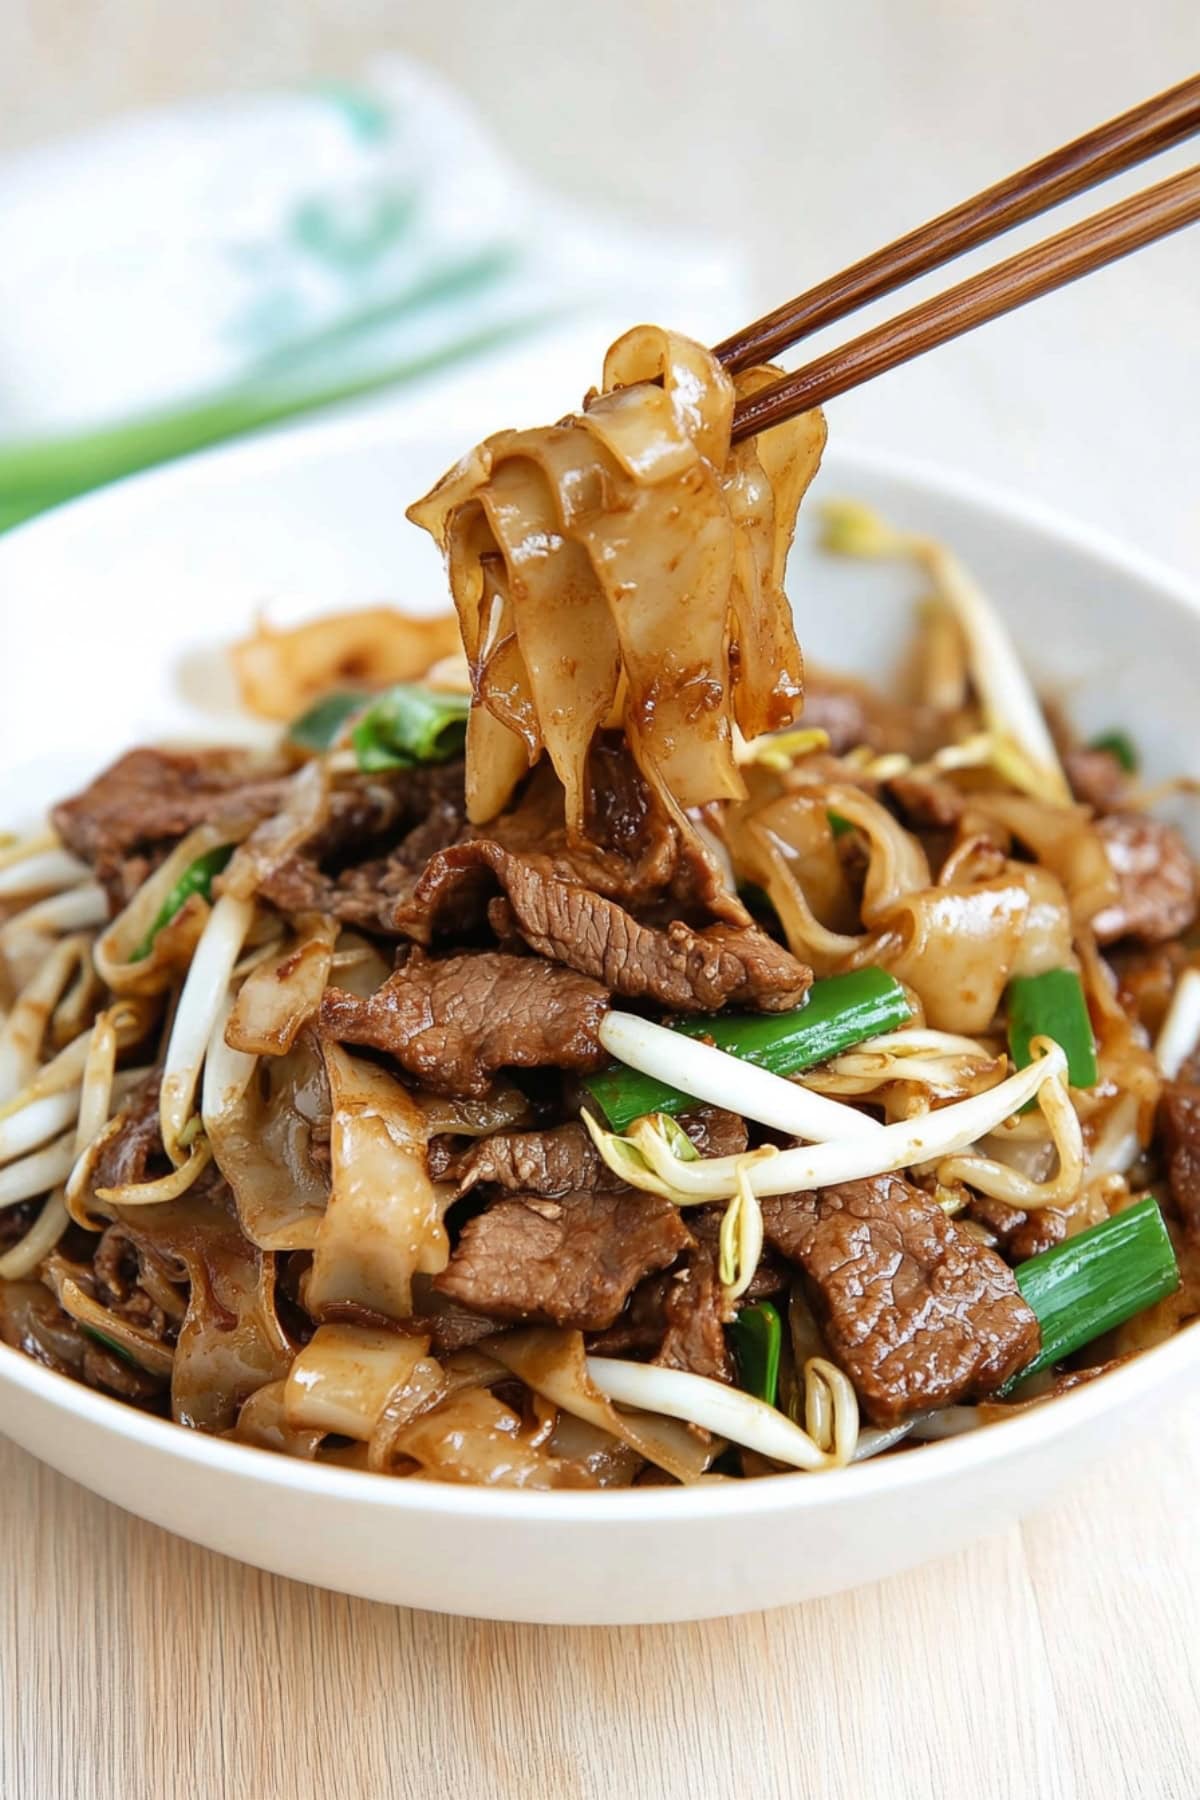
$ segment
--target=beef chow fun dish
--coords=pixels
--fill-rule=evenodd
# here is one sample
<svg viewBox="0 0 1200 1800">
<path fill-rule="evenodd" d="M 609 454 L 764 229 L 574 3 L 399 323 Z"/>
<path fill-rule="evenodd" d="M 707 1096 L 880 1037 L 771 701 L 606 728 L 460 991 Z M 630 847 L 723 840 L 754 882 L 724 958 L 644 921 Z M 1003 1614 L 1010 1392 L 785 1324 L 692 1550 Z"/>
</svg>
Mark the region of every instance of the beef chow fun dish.
<svg viewBox="0 0 1200 1800">
<path fill-rule="evenodd" d="M 1196 869 L 1120 731 L 1086 745 L 1042 708 L 990 603 L 949 551 L 844 502 L 822 513 L 827 551 L 902 560 L 915 574 L 912 656 L 886 688 L 804 667 L 783 582 L 796 516 L 826 438 L 819 412 L 733 443 L 733 406 L 777 371 L 729 373 L 698 344 L 641 326 L 608 351 L 601 389 L 555 426 L 489 437 L 409 510 L 445 554 L 455 617 L 417 620 L 386 608 L 255 634 L 232 652 L 246 705 L 281 725 L 275 749 L 136 747 L 55 809 L 45 831 L 0 846 L 0 1339 L 56 1371 L 182 1425 L 288 1455 L 413 1478 L 559 1489 L 679 1483 L 830 1469 L 987 1426 L 1090 1380 L 1183 1327 L 1200 1308 L 1200 977 Z"/>
</svg>

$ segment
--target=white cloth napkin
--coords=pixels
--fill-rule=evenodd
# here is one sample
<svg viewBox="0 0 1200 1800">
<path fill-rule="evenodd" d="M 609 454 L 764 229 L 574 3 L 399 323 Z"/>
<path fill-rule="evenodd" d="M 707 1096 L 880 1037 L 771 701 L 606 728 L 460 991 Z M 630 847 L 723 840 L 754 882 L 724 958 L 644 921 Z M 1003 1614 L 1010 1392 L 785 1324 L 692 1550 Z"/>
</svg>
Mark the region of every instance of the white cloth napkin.
<svg viewBox="0 0 1200 1800">
<path fill-rule="evenodd" d="M 315 406 L 422 376 L 532 333 L 587 318 L 627 324 L 649 314 L 698 331 L 733 323 L 741 296 L 740 265 L 724 250 L 584 212 L 540 190 L 509 163 L 461 100 L 427 71 L 390 57 L 355 85 L 213 100 L 130 117 L 75 140 L 20 153 L 0 164 L 0 213 L 6 229 L 0 266 L 0 525 L 136 467 Z M 603 339 L 597 334 L 590 363 L 573 371 L 576 388 L 592 377 Z"/>
</svg>

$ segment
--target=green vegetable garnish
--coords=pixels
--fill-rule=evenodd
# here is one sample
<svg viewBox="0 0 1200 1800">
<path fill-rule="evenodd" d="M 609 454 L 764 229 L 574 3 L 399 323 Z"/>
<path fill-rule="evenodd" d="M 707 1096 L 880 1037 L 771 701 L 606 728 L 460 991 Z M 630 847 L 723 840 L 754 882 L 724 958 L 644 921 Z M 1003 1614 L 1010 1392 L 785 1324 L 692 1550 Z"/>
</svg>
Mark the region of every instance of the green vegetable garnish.
<svg viewBox="0 0 1200 1800">
<path fill-rule="evenodd" d="M 192 895 L 200 894 L 206 899 L 210 898 L 213 879 L 226 867 L 233 853 L 233 845 L 224 845 L 215 848 L 198 857 L 186 868 L 170 890 L 145 936 L 130 957 L 130 962 L 138 962 L 148 957 L 158 934 L 176 915 Z"/>
<path fill-rule="evenodd" d="M 832 833 L 835 839 L 853 831 L 855 827 L 851 821 L 831 809 L 827 814 L 827 819 Z"/>
<path fill-rule="evenodd" d="M 913 1010 L 902 985 L 879 968 L 867 968 L 815 982 L 802 1006 L 781 1014 L 728 1014 L 694 1017 L 675 1022 L 673 1028 L 684 1036 L 710 1039 L 717 1047 L 778 1075 L 788 1075 L 830 1059 L 859 1043 L 901 1025 L 910 1018 Z M 584 1086 L 615 1131 L 622 1132 L 636 1119 L 650 1112 L 677 1114 L 696 1104 L 694 1097 L 619 1063 L 587 1079 Z"/>
<path fill-rule="evenodd" d="M 463 752 L 471 697 L 463 693 L 437 691 L 415 684 L 397 684 L 378 696 L 362 714 L 350 735 L 360 770 L 370 772 L 444 762 Z"/>
<path fill-rule="evenodd" d="M 1115 758 L 1126 773 L 1137 774 L 1139 767 L 1139 756 L 1131 738 L 1122 730 L 1115 730 L 1099 735 L 1090 740 L 1087 746 L 1088 749 L 1108 752 Z"/>
<path fill-rule="evenodd" d="M 79 1329 L 98 1344 L 132 1367 L 141 1368 L 136 1359 L 125 1346 L 91 1326 L 80 1324 Z"/>
<path fill-rule="evenodd" d="M 730 1330 L 740 1386 L 747 1392 L 770 1405 L 776 1406 L 782 1338 L 782 1323 L 779 1313 L 770 1302 L 763 1301 L 740 1309 Z"/>
<path fill-rule="evenodd" d="M 1007 999 L 1009 1047 L 1016 1068 L 1027 1067 L 1034 1059 L 1030 1047 L 1033 1039 L 1041 1034 L 1056 1041 L 1067 1055 L 1069 1084 L 1080 1089 L 1094 1086 L 1099 1078 L 1094 1039 L 1080 976 L 1070 969 L 1054 969 L 1035 976 L 1016 977 L 1009 983 Z"/>
<path fill-rule="evenodd" d="M 365 705 L 368 697 L 364 693 L 356 691 L 339 691 L 322 696 L 290 725 L 287 735 L 289 740 L 302 748 L 322 753 L 331 747 L 350 718 Z"/>
<path fill-rule="evenodd" d="M 1020 1291 L 1038 1317 L 1042 1332 L 1042 1348 L 1036 1359 L 1009 1383 L 1004 1392 L 1116 1327 L 1177 1289 L 1180 1277 L 1174 1250 L 1156 1199 L 1148 1198 L 1017 1266 L 1014 1273 Z"/>
</svg>

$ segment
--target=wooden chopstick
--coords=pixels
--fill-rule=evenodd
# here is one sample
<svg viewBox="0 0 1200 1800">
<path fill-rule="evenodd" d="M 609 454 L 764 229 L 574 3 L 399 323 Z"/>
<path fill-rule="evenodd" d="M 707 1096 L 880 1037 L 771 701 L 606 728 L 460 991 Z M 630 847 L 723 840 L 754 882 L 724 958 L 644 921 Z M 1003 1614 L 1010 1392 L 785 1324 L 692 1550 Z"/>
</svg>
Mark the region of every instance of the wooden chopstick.
<svg viewBox="0 0 1200 1800">
<path fill-rule="evenodd" d="M 1122 202 L 912 308 L 753 394 L 736 407 L 732 437 L 737 441 L 821 404 L 958 336 L 1200 220 L 1200 169 L 1199 165 Z"/>
<path fill-rule="evenodd" d="M 1199 74 L 1102 125 L 814 287 L 720 343 L 714 352 L 731 372 L 768 360 L 781 350 L 1073 196 L 1181 142 L 1200 129 L 1200 78 Z"/>
</svg>

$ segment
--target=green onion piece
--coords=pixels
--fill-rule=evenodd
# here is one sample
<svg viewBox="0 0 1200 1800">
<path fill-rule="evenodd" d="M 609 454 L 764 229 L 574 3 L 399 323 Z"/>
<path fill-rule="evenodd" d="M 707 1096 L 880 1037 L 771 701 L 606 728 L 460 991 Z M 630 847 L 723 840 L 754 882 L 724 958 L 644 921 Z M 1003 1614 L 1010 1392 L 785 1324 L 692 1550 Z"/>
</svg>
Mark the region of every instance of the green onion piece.
<svg viewBox="0 0 1200 1800">
<path fill-rule="evenodd" d="M 192 895 L 201 894 L 206 899 L 210 897 L 213 879 L 226 867 L 233 853 L 233 845 L 219 846 L 195 859 L 183 872 L 169 892 L 145 936 L 130 957 L 130 962 L 138 962 L 148 957 L 158 934 L 175 916 Z"/>
<path fill-rule="evenodd" d="M 711 1040 L 717 1047 L 778 1075 L 787 1075 L 821 1063 L 867 1039 L 906 1023 L 913 1011 L 903 986 L 883 970 L 871 967 L 815 982 L 802 1006 L 784 1013 L 707 1015 L 676 1021 L 673 1028 L 683 1035 Z M 619 1063 L 587 1079 L 584 1087 L 618 1133 L 634 1120 L 652 1111 L 677 1114 L 696 1104 L 694 1097 Z"/>
<path fill-rule="evenodd" d="M 323 752 L 330 748 L 349 719 L 365 704 L 367 696 L 361 692 L 342 690 L 325 695 L 311 706 L 290 725 L 287 735 L 289 741 L 303 748 L 316 752 Z"/>
<path fill-rule="evenodd" d="M 81 1324 L 79 1328 L 82 1333 L 135 1369 L 141 1367 L 126 1347 L 93 1327 Z"/>
<path fill-rule="evenodd" d="M 1014 1272 L 1021 1293 L 1040 1320 L 1043 1347 L 1035 1360 L 1008 1384 L 1006 1389 L 1064 1358 L 1176 1290 L 1180 1279 L 1175 1253 L 1156 1199 L 1150 1197 L 1017 1266 Z"/>
<path fill-rule="evenodd" d="M 1134 743 L 1126 733 L 1120 730 L 1115 730 L 1099 735 L 1090 740 L 1087 749 L 1109 752 L 1115 758 L 1126 773 L 1134 774 L 1138 772 L 1140 759 Z"/>
<path fill-rule="evenodd" d="M 448 761 L 464 750 L 470 697 L 459 692 L 437 691 L 415 684 L 397 684 L 379 695 L 363 714 L 353 729 L 351 739 L 360 770 L 371 772 Z"/>
<path fill-rule="evenodd" d="M 852 822 L 837 812 L 830 810 L 827 814 L 828 823 L 835 839 L 853 831 L 855 827 Z"/>
<path fill-rule="evenodd" d="M 747 1392 L 770 1405 L 776 1406 L 782 1338 L 782 1323 L 777 1309 L 769 1302 L 764 1301 L 740 1309 L 730 1329 L 740 1386 Z"/>
<path fill-rule="evenodd" d="M 1032 1062 L 1031 1041 L 1041 1034 L 1054 1040 L 1066 1052 L 1069 1084 L 1080 1089 L 1094 1086 L 1099 1078 L 1094 1039 L 1080 976 L 1070 969 L 1060 968 L 1032 976 L 1014 978 L 1009 984 L 1007 1000 L 1009 1047 L 1016 1068 L 1024 1068 Z"/>
</svg>

